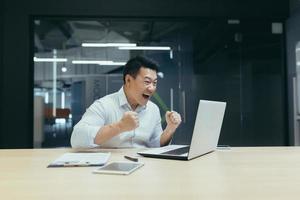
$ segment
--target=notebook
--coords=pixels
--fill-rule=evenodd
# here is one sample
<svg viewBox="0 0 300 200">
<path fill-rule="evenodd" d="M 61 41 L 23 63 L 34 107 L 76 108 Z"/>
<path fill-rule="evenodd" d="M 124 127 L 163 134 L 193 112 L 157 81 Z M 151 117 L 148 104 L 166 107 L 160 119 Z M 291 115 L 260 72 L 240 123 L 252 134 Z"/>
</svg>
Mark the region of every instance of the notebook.
<svg viewBox="0 0 300 200">
<path fill-rule="evenodd" d="M 226 102 L 211 101 L 205 100 L 200 100 L 198 106 L 197 114 L 193 131 L 193 133 L 190 145 L 170 145 L 163 147 L 151 149 L 144 151 L 137 152 L 139 154 L 146 157 L 161 158 L 170 159 L 185 160 L 189 160 L 211 152 L 215 150 L 217 146 L 219 138 L 224 115 L 226 106 Z"/>
</svg>

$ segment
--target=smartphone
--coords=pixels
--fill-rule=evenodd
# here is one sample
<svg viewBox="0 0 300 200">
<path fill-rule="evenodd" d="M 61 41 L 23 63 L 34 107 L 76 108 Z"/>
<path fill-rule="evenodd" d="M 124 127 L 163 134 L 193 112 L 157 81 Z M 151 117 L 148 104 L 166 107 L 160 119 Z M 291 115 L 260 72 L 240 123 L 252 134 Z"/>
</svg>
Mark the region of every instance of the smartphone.
<svg viewBox="0 0 300 200">
<path fill-rule="evenodd" d="M 136 163 L 130 162 L 114 162 L 110 163 L 93 171 L 93 173 L 108 174 L 116 174 L 127 175 L 131 173 L 144 165 L 143 163 L 139 163 L 135 162 Z"/>
</svg>

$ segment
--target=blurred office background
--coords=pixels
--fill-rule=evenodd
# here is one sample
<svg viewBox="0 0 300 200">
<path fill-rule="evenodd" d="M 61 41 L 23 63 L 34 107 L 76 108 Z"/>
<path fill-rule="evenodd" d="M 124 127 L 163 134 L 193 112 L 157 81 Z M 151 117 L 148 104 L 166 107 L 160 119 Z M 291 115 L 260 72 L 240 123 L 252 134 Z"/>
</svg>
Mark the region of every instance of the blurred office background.
<svg viewBox="0 0 300 200">
<path fill-rule="evenodd" d="M 162 118 L 166 110 L 173 109 L 179 111 L 184 119 L 173 141 L 178 144 L 189 144 L 199 99 L 226 101 L 227 106 L 220 137 L 219 144 L 235 146 L 272 146 L 299 145 L 300 93 L 300 50 L 300 0 L 261 1 L 215 0 L 168 1 L 118 0 L 104 1 L 100 0 L 74 1 L 65 0 L 57 1 L 41 1 L 33 0 L 25 1 L 5 0 L 0 2 L 0 87 L 0 148 L 46 148 L 71 146 L 69 141 L 73 127 L 80 119 L 86 108 L 96 99 L 120 89 L 122 85 L 122 69 L 127 60 L 137 55 L 144 55 L 157 61 L 160 65 L 158 89 L 152 100 L 160 107 Z"/>
</svg>

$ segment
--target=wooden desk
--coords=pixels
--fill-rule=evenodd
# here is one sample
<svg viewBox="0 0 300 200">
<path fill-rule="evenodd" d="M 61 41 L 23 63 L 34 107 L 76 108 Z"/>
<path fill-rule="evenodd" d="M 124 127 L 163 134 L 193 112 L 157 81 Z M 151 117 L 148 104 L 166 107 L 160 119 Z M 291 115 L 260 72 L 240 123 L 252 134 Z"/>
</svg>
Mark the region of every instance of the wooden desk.
<svg viewBox="0 0 300 200">
<path fill-rule="evenodd" d="M 186 200 L 195 199 L 199 200 L 218 199 L 238 200 L 253 199 L 272 200 L 281 199 L 300 200 L 300 148 L 294 147 L 274 147 L 270 148 L 233 148 L 229 150 L 217 151 L 190 161 L 180 161 L 144 158 L 139 158 L 146 165 L 128 176 L 92 174 L 91 171 L 96 167 L 54 168 L 45 168 L 49 163 L 65 152 L 72 152 L 72 149 L 49 149 L 19 150 L 0 150 L 0 195 L 2 200 L 17 199 L 27 200 L 58 199 L 64 200 L 69 199 L 93 200 L 98 199 L 104 200 L 111 199 L 128 199 L 133 200 L 150 199 L 154 200 L 161 199 L 175 199 Z M 137 150 L 119 150 L 110 150 L 112 154 L 110 161 L 124 161 L 123 155 L 133 153 Z"/>
</svg>

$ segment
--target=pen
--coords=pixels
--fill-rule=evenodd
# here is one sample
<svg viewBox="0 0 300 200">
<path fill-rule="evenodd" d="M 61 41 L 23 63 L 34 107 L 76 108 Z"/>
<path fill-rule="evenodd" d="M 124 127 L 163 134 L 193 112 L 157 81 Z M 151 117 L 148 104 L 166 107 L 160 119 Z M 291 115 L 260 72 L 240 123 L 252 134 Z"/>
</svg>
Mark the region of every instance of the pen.
<svg viewBox="0 0 300 200">
<path fill-rule="evenodd" d="M 128 156 L 125 155 L 124 158 L 134 162 L 138 162 L 138 158 L 134 157 Z"/>
</svg>

